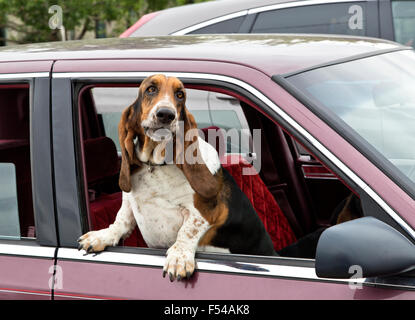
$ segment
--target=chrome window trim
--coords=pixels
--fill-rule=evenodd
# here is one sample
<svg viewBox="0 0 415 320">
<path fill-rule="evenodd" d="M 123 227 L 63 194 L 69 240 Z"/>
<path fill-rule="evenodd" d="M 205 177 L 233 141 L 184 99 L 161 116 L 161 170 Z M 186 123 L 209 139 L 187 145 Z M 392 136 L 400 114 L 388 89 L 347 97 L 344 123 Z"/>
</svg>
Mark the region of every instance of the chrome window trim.
<svg viewBox="0 0 415 320">
<path fill-rule="evenodd" d="M 35 72 L 31 73 L 8 73 L 0 74 L 0 80 L 14 80 L 21 79 L 34 78 L 45 77 L 49 77 L 49 72 Z"/>
<path fill-rule="evenodd" d="M 264 6 L 255 8 L 247 9 L 233 13 L 202 22 L 175 32 L 171 33 L 171 35 L 184 35 L 199 29 L 221 22 L 242 16 L 246 15 L 255 14 L 267 11 L 296 7 L 325 4 L 345 3 L 350 2 L 367 2 L 367 0 L 301 0 L 303 1 L 290 2 L 271 5 Z"/>
<path fill-rule="evenodd" d="M 286 265 L 243 262 L 224 261 L 216 258 L 212 252 L 212 259 L 196 259 L 198 271 L 210 271 L 234 274 L 243 274 L 261 276 L 267 276 L 289 278 L 298 279 L 326 281 L 342 283 L 349 283 L 351 279 L 336 279 L 320 278 L 317 276 L 313 267 L 290 266 Z M 152 267 L 163 268 L 165 260 L 165 256 L 161 256 L 138 253 L 125 253 L 104 251 L 96 255 L 90 254 L 86 255 L 76 249 L 70 248 L 59 248 L 57 258 L 62 261 L 67 260 L 85 262 L 113 263 L 124 265 L 148 266 Z M 365 283 L 367 278 L 352 279 L 354 283 Z M 292 259 L 279 257 L 279 259 Z"/>
<path fill-rule="evenodd" d="M 243 16 L 248 14 L 248 10 L 245 10 L 241 11 L 219 17 L 200 23 L 197 24 L 175 32 L 171 33 L 171 35 L 184 35 L 188 33 L 199 29 L 210 25 L 224 21 Z"/>
<path fill-rule="evenodd" d="M 6 244 L 0 243 L 0 256 L 4 255 L 13 256 L 35 257 L 44 258 L 54 258 L 56 247 L 33 246 L 24 244 L 18 244 L 18 240 L 16 240 L 16 244 Z"/>
</svg>

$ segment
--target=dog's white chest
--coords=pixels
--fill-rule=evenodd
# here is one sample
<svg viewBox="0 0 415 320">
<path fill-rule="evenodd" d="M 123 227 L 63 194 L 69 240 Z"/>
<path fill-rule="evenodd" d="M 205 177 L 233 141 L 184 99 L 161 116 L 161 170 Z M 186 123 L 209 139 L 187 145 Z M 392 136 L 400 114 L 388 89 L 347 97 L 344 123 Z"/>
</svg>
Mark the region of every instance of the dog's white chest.
<svg viewBox="0 0 415 320">
<path fill-rule="evenodd" d="M 138 226 L 148 246 L 155 248 L 169 248 L 176 240 L 178 231 L 183 224 L 185 208 L 193 204 L 193 198 L 194 192 L 183 173 L 176 165 L 154 166 L 151 171 L 146 164 L 142 169 L 131 176 L 132 189 L 131 192 L 125 194 L 128 198 Z"/>
</svg>

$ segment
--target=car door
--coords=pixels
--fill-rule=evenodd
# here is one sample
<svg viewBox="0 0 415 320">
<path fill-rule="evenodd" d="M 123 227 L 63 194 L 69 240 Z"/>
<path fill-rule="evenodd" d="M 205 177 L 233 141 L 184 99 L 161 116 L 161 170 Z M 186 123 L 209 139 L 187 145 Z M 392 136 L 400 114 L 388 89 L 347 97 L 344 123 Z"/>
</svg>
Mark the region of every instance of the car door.
<svg viewBox="0 0 415 320">
<path fill-rule="evenodd" d="M 84 163 L 86 149 L 81 146 L 87 134 L 81 120 L 86 115 L 81 115 L 87 104 L 93 109 L 93 104 L 84 100 L 91 86 L 120 88 L 134 86 L 147 76 L 154 73 L 153 64 L 157 66 L 157 72 L 161 72 L 160 61 L 142 60 L 129 60 L 127 65 L 121 60 L 57 61 L 54 66 L 52 85 L 52 111 L 53 142 L 56 194 L 57 211 L 60 247 L 56 255 L 60 282 L 54 286 L 54 299 L 278 299 L 331 299 L 404 298 L 413 297 L 409 291 L 397 290 L 386 284 L 379 285 L 369 279 L 321 279 L 316 276 L 313 259 L 248 256 L 230 254 L 196 253 L 197 271 L 190 280 L 171 283 L 168 278 L 162 278 L 166 250 L 124 245 L 108 248 L 103 253 L 86 255 L 77 249 L 77 238 L 89 230 L 95 222 L 91 220 L 92 202 L 98 200 L 90 197 L 87 167 Z M 262 93 L 253 87 L 251 83 L 262 83 L 268 95 L 283 105 L 285 101 L 274 98 L 288 96 L 282 89 L 262 74 L 250 68 L 231 64 L 206 62 L 190 65 L 179 60 L 169 61 L 162 62 L 163 73 L 180 77 L 185 83 L 193 88 L 199 83 L 201 88 L 220 86 L 223 90 L 236 96 L 250 97 L 255 100 L 255 105 L 264 110 L 279 109 Z M 102 194 L 105 200 L 100 208 L 108 209 L 114 199 Z M 301 116 L 296 115 L 299 127 L 295 129 L 288 126 L 290 132 L 296 131 L 301 137 Z M 104 62 L 107 71 L 100 73 Z M 312 123 L 320 122 L 315 116 Z M 228 76 L 222 75 L 225 69 Z"/>
<path fill-rule="evenodd" d="M 57 237 L 55 228 L 51 162 L 49 121 L 50 117 L 49 88 L 50 83 L 49 74 L 53 61 L 34 62 L 2 62 L 0 77 L 0 116 L 1 120 L 0 129 L 0 256 L 0 299 L 51 299 L 55 282 L 55 253 L 57 245 Z"/>
</svg>

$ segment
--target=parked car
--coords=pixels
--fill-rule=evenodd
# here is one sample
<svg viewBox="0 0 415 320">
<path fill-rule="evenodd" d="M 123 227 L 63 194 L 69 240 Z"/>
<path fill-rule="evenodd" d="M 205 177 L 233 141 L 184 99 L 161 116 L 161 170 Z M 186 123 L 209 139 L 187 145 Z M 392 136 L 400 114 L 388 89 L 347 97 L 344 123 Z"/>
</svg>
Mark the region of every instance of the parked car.
<svg viewBox="0 0 415 320">
<path fill-rule="evenodd" d="M 144 16 L 122 34 L 121 37 L 151 36 L 220 33 L 306 33 L 339 34 L 375 37 L 399 42 L 406 45 L 415 46 L 415 0 L 409 0 L 222 0 L 182 6 L 151 13 Z"/>
<path fill-rule="evenodd" d="M 414 136 L 413 124 L 415 55 L 412 49 L 389 41 L 364 38 L 314 35 L 195 35 L 190 36 L 114 39 L 26 45 L 2 48 L 0 52 L 0 266 L 0 298 L 38 299 L 104 299 L 121 298 L 144 299 L 385 299 L 413 299 L 415 285 L 412 274 L 415 233 Z M 218 137 L 227 146 L 221 154 L 222 164 L 231 174 L 251 201 L 272 239 L 276 250 L 283 249 L 319 229 L 329 227 L 321 237 L 316 257 L 266 257 L 232 254 L 196 253 L 197 270 L 190 280 L 172 283 L 161 276 L 166 250 L 147 248 L 138 229 L 120 244 L 96 255 L 87 255 L 77 250 L 79 236 L 90 230 L 103 228 L 112 223 L 121 204 L 121 193 L 118 186 L 119 160 L 113 128 L 121 111 L 136 98 L 130 94 L 132 88 L 136 90 L 144 78 L 156 72 L 181 78 L 187 89 L 197 90 L 204 101 L 205 94 L 220 93 L 228 107 L 222 110 L 210 109 L 209 105 L 187 105 L 203 130 L 238 129 L 247 125 L 254 143 L 245 150 Z M 365 217 L 339 224 L 332 220 L 332 212 L 351 195 L 356 198 Z M 256 174 L 242 175 L 241 170 L 249 167 L 248 160 L 257 170 Z M 297 144 L 313 155 L 314 159 L 300 154 Z M 255 136 L 259 131 L 261 143 L 255 143 Z M 108 99 L 95 98 L 98 90 L 101 98 L 107 94 Z"/>
</svg>

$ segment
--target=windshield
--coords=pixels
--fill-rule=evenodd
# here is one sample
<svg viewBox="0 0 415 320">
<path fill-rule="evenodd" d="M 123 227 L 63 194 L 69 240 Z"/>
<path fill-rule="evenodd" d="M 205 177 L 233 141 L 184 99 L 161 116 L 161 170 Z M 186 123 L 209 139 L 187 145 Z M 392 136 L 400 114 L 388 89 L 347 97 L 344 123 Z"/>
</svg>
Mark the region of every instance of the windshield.
<svg viewBox="0 0 415 320">
<path fill-rule="evenodd" d="M 341 119 L 347 130 L 352 130 L 353 134 L 357 133 L 358 139 L 366 146 L 373 147 L 381 154 L 382 162 L 385 159 L 412 181 L 412 189 L 415 181 L 415 53 L 411 50 L 404 50 L 391 53 L 383 54 L 316 69 L 288 77 L 287 80 L 301 91 L 325 114 L 334 119 Z"/>
</svg>

